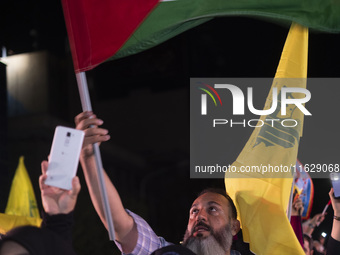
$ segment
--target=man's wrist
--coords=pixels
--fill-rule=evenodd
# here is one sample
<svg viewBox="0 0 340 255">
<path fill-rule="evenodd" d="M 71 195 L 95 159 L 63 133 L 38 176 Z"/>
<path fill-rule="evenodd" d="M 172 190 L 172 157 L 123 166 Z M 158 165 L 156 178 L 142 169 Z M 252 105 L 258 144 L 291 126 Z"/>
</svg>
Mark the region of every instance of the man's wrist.
<svg viewBox="0 0 340 255">
<path fill-rule="evenodd" d="M 313 229 L 317 226 L 316 225 L 312 223 L 309 223 L 308 226 L 309 227 Z"/>
<path fill-rule="evenodd" d="M 309 219 L 302 224 L 305 226 L 307 227 L 305 228 L 313 229 L 318 225 L 316 224 L 310 219 Z"/>
</svg>

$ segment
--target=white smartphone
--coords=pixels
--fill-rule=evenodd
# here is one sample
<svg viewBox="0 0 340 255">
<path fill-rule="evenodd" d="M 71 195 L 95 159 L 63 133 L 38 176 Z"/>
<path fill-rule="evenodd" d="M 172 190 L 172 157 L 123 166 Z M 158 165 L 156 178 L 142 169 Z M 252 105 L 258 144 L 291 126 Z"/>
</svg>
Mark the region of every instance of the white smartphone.
<svg viewBox="0 0 340 255">
<path fill-rule="evenodd" d="M 332 184 L 332 185 L 334 192 L 334 197 L 336 198 L 340 198 L 340 173 L 330 173 L 330 177 Z"/>
<path fill-rule="evenodd" d="M 57 126 L 55 130 L 54 136 L 51 149 L 49 158 L 49 162 L 47 172 L 47 178 L 44 184 L 57 187 L 68 190 L 72 190 L 72 179 L 76 174 L 78 166 L 80 154 L 84 137 L 84 131 L 66 127 L 61 126 Z"/>
</svg>

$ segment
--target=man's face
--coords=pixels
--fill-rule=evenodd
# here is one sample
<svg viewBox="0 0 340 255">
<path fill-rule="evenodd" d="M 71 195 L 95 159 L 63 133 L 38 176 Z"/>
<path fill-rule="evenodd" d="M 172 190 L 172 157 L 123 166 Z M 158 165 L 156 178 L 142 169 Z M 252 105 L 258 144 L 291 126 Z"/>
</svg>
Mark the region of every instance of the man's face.
<svg viewBox="0 0 340 255">
<path fill-rule="evenodd" d="M 187 229 L 191 236 L 199 238 L 203 238 L 209 236 L 212 232 L 216 232 L 222 228 L 232 223 L 231 214 L 231 209 L 228 200 L 223 196 L 219 194 L 215 193 L 207 192 L 199 197 L 194 201 L 190 210 L 189 220 L 188 224 Z"/>
<path fill-rule="evenodd" d="M 229 201 L 223 196 L 217 193 L 207 192 L 196 199 L 191 207 L 188 225 L 184 238 L 184 246 L 185 246 L 193 251 L 197 254 L 226 254 L 230 249 L 232 241 L 232 236 L 236 234 L 235 222 L 237 221 L 231 218 L 231 211 Z"/>
</svg>

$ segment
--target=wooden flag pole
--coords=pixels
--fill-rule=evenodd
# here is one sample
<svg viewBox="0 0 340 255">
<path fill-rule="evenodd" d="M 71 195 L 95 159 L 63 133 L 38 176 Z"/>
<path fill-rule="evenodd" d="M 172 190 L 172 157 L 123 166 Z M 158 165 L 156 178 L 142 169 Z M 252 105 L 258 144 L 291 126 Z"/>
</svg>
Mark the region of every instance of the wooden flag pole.
<svg viewBox="0 0 340 255">
<path fill-rule="evenodd" d="M 93 144 L 93 149 L 96 162 L 98 178 L 102 202 L 103 207 L 109 233 L 110 240 L 114 241 L 115 239 L 114 225 L 113 224 L 112 217 L 108 200 L 104 178 L 102 162 L 100 151 L 98 142 L 97 144 Z M 77 82 L 81 101 L 83 111 L 92 111 L 92 108 L 88 88 L 85 72 L 76 73 Z"/>
</svg>

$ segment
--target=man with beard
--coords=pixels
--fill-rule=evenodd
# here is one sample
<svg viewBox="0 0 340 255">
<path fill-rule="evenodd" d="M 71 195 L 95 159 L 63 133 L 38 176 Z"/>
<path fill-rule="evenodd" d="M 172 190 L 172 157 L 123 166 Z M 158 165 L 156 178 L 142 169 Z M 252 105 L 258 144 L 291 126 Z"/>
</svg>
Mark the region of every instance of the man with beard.
<svg viewBox="0 0 340 255">
<path fill-rule="evenodd" d="M 239 231 L 240 227 L 235 206 L 231 198 L 225 192 L 209 189 L 202 192 L 193 203 L 190 212 L 189 220 L 184 239 L 183 245 L 191 250 L 198 255 L 236 255 L 240 253 L 231 250 L 232 238 Z M 148 224 L 140 217 L 129 210 L 125 210 L 122 203 L 119 195 L 116 189 L 106 174 L 104 174 L 112 218 L 115 227 L 116 243 L 123 254 L 129 254 L 148 255 L 156 250 L 172 244 L 157 236 Z M 104 225 L 107 227 L 107 223 L 105 218 L 100 196 L 95 158 L 93 153 L 92 144 L 108 141 L 110 137 L 107 130 L 97 127 L 103 124 L 103 121 L 99 119 L 91 112 L 83 112 L 75 117 L 76 128 L 85 131 L 85 137 L 80 160 L 93 204 Z"/>
<path fill-rule="evenodd" d="M 233 237 L 239 231 L 240 227 L 235 206 L 231 198 L 226 193 L 221 190 L 211 189 L 207 189 L 203 191 L 194 202 L 190 210 L 189 221 L 185 235 L 183 245 L 199 255 L 213 254 L 217 255 L 234 254 L 238 254 L 234 251 L 230 251 L 232 243 Z"/>
</svg>

